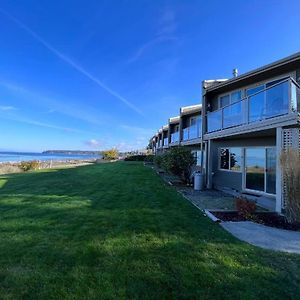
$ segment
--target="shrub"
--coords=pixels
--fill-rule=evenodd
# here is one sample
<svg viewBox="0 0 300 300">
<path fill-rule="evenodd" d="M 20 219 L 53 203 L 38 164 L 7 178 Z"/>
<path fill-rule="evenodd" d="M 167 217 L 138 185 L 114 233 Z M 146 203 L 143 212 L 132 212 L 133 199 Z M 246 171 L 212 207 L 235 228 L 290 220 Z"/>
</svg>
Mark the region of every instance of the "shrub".
<svg viewBox="0 0 300 300">
<path fill-rule="evenodd" d="M 191 172 L 191 168 L 195 163 L 195 158 L 191 151 L 187 149 L 184 147 L 174 147 L 176 148 L 172 148 L 162 156 L 162 166 L 168 171 L 178 176 L 186 182 L 190 181 Z"/>
<path fill-rule="evenodd" d="M 153 163 L 154 161 L 155 156 L 153 155 L 146 155 L 145 159 L 143 160 L 148 163 Z"/>
<path fill-rule="evenodd" d="M 31 170 L 36 170 L 41 167 L 39 166 L 41 165 L 39 161 L 33 160 L 35 161 L 24 161 L 20 163 L 20 169 L 21 169 L 25 172 Z"/>
<path fill-rule="evenodd" d="M 240 197 L 236 199 L 236 208 L 238 212 L 238 214 L 246 218 L 247 219 L 251 219 L 252 214 L 256 211 L 256 203 L 252 201 L 247 200 L 246 198 Z"/>
<path fill-rule="evenodd" d="M 283 176 L 285 184 L 285 191 L 286 201 L 285 214 L 286 218 L 289 223 L 300 223 L 300 157 L 297 151 L 292 149 L 288 149 L 287 151 L 282 153 L 281 157 L 281 161 Z"/>
<path fill-rule="evenodd" d="M 154 158 L 154 162 L 160 169 L 162 167 L 163 157 L 163 155 L 156 155 Z"/>
<path fill-rule="evenodd" d="M 123 160 L 128 161 L 144 161 L 146 157 L 146 155 L 131 155 L 129 156 L 128 156 Z"/>
<path fill-rule="evenodd" d="M 117 149 L 109 149 L 111 150 L 102 151 L 101 153 L 103 157 L 104 160 L 113 160 L 118 159 L 119 155 L 119 153 Z"/>
</svg>

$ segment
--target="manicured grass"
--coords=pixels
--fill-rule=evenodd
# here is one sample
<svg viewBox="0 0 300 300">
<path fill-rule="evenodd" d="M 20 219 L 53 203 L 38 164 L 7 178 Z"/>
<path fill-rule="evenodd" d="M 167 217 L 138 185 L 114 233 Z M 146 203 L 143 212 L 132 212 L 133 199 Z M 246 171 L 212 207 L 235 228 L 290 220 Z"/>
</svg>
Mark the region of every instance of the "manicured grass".
<svg viewBox="0 0 300 300">
<path fill-rule="evenodd" d="M 116 163 L 4 176 L 0 177 L 0 299 L 201 299 L 300 299 L 300 256 L 273 252 L 259 249 L 237 240 L 206 218 L 171 188 L 163 183 L 150 168 L 144 167 L 141 163 L 122 162 Z"/>
</svg>

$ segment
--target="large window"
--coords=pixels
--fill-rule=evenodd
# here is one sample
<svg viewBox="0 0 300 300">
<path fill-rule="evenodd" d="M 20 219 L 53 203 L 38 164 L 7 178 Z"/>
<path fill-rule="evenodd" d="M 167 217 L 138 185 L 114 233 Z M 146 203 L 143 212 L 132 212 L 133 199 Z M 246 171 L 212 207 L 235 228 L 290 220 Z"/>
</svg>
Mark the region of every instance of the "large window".
<svg viewBox="0 0 300 300">
<path fill-rule="evenodd" d="M 224 95 L 219 97 L 219 108 L 221 108 L 233 103 L 240 101 L 242 98 L 242 94 L 241 90 L 240 90 Z"/>
<path fill-rule="evenodd" d="M 197 166 L 201 166 L 201 156 L 202 152 L 201 151 L 193 150 L 192 153 L 195 159 L 195 165 Z"/>
<path fill-rule="evenodd" d="M 225 106 L 230 104 L 230 95 L 224 95 L 226 96 L 221 96 L 220 99 L 220 108 L 224 107 Z"/>
<path fill-rule="evenodd" d="M 242 157 L 242 149 L 240 148 L 221 148 L 220 151 L 220 169 L 225 170 L 237 171 L 241 171 Z"/>
<path fill-rule="evenodd" d="M 200 121 L 200 117 L 198 116 L 194 116 L 196 117 L 191 117 L 190 120 L 190 126 L 198 125 Z"/>
</svg>

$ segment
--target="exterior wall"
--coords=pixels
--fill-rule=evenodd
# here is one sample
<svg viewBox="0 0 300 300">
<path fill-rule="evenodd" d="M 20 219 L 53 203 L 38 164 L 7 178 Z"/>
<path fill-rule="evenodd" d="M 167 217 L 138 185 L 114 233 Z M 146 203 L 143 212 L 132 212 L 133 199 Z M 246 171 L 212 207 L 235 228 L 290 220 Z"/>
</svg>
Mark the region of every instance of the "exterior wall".
<svg viewBox="0 0 300 300">
<path fill-rule="evenodd" d="M 246 97 L 245 96 L 244 92 L 246 89 L 261 85 L 265 83 L 285 77 L 291 77 L 296 80 L 296 70 L 294 70 L 290 72 L 279 73 L 275 75 L 277 76 L 267 76 L 262 80 L 257 80 L 253 79 L 252 82 L 248 82 L 246 85 L 242 85 L 238 88 L 231 89 L 229 88 L 226 90 L 219 93 L 215 93 L 210 97 L 209 101 L 211 105 L 211 110 L 213 111 L 218 110 L 219 106 L 219 96 L 226 95 L 229 93 L 240 90 L 242 91 L 242 98 Z"/>
<path fill-rule="evenodd" d="M 238 172 L 237 171 L 223 170 L 219 169 L 219 148 L 242 147 L 253 147 L 276 146 L 276 137 L 275 135 L 271 137 L 253 138 L 244 138 L 232 140 L 217 140 L 211 141 L 211 150 L 210 154 L 212 158 L 212 186 L 216 188 L 223 188 L 232 189 L 240 192 L 243 187 L 243 175 L 242 171 Z"/>
<path fill-rule="evenodd" d="M 201 113 L 182 113 L 178 121 L 178 117 L 169 119 L 169 129 L 167 133 L 170 146 L 178 146 L 179 144 L 193 151 L 201 151 L 201 138 L 183 141 L 183 128 L 189 127 L 189 119 L 193 116 L 202 114 L 202 133 L 204 149 L 206 153 L 206 161 L 205 166 L 207 187 L 222 188 L 232 189 L 240 192 L 243 188 L 245 177 L 243 173 L 244 165 L 242 165 L 240 172 L 219 169 L 219 149 L 224 148 L 237 147 L 241 148 L 250 147 L 276 147 L 277 152 L 276 177 L 276 211 L 281 212 L 282 205 L 284 201 L 281 190 L 284 189 L 281 173 L 280 156 L 281 151 L 284 150 L 285 135 L 291 131 L 291 127 L 299 126 L 300 118 L 299 110 L 300 104 L 300 93 L 298 89 L 298 114 L 291 111 L 289 114 L 275 116 L 257 121 L 244 123 L 238 126 L 226 127 L 224 125 L 222 130 L 218 130 L 207 133 L 207 118 L 208 110 L 213 111 L 219 109 L 219 96 L 238 90 L 242 90 L 242 100 L 245 95 L 245 89 L 249 88 L 288 76 L 291 76 L 294 80 L 300 84 L 300 54 L 297 54 L 297 60 L 285 61 L 282 66 L 277 62 L 274 67 L 267 66 L 228 81 L 221 80 L 211 81 L 204 81 L 202 85 L 202 108 Z M 290 138 L 293 142 L 293 147 L 300 147 L 299 127 L 298 131 L 294 129 Z M 172 144 L 170 135 L 175 131 L 174 128 L 179 123 L 179 141 Z M 165 149 L 155 149 L 156 154 L 160 154 L 169 150 Z M 200 170 L 202 167 L 194 166 L 193 171 Z M 242 157 L 242 163 L 244 163 L 244 157 Z M 250 112 L 246 109 L 246 113 Z"/>
</svg>

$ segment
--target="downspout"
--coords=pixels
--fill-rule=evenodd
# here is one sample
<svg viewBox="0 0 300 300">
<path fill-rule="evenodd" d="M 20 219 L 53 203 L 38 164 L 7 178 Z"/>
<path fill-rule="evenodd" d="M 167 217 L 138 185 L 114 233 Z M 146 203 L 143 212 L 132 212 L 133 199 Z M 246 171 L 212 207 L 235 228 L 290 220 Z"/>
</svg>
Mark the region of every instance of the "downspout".
<svg viewBox="0 0 300 300">
<path fill-rule="evenodd" d="M 204 104 L 205 102 L 204 100 L 205 96 L 205 92 L 204 83 L 202 80 L 202 100 L 201 117 L 202 121 L 201 136 L 201 172 L 203 175 L 203 162 L 204 164 L 203 149 L 204 148 L 203 146 L 204 140 L 203 142 L 204 130 L 205 124 L 206 108 Z"/>
</svg>

